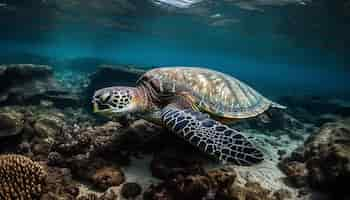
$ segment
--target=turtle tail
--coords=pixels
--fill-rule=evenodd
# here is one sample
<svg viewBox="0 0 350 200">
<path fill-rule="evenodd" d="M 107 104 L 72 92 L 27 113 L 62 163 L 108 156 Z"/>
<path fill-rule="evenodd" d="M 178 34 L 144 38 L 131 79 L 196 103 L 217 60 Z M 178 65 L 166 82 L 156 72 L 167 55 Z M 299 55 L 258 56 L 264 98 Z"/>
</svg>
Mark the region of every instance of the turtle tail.
<svg viewBox="0 0 350 200">
<path fill-rule="evenodd" d="M 283 109 L 287 109 L 287 107 L 282 105 L 275 102 L 271 102 L 271 107 L 274 108 Z"/>
</svg>

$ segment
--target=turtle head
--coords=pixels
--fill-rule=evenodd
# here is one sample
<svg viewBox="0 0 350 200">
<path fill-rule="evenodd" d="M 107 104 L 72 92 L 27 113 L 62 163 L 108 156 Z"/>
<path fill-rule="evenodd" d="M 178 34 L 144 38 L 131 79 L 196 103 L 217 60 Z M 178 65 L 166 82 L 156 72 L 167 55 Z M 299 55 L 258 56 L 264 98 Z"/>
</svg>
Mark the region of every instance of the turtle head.
<svg viewBox="0 0 350 200">
<path fill-rule="evenodd" d="M 121 117 L 128 115 L 126 114 L 134 113 L 140 111 L 142 104 L 142 99 L 137 89 L 133 87 L 107 87 L 109 88 L 104 88 L 96 91 L 93 97 L 92 104 L 93 102 L 93 112 L 110 118 Z"/>
</svg>

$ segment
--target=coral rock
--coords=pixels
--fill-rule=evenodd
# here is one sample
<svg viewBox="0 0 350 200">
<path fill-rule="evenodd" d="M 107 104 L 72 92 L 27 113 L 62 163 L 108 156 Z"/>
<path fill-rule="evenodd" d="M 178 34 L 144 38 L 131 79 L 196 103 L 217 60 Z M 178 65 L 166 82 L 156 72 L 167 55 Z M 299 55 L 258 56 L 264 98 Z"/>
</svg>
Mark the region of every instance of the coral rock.
<svg viewBox="0 0 350 200">
<path fill-rule="evenodd" d="M 50 167 L 48 167 L 48 173 L 49 175 L 47 179 L 47 189 L 50 193 L 45 194 L 46 199 L 69 199 L 67 200 L 74 199 L 78 196 L 79 192 L 78 184 L 77 184 L 73 181 L 72 176 L 70 169 L 66 168 Z"/>
<path fill-rule="evenodd" d="M 269 190 L 262 188 L 260 184 L 258 183 L 251 182 L 247 182 L 244 186 L 245 187 L 239 186 L 235 186 L 232 190 L 231 197 L 226 199 L 241 200 L 273 200 L 274 198 L 270 195 L 271 193 Z"/>
<path fill-rule="evenodd" d="M 112 187 L 110 188 L 100 196 L 99 200 L 114 200 L 118 199 L 119 189 L 116 189 L 116 187 Z"/>
<path fill-rule="evenodd" d="M 22 131 L 23 127 L 24 127 L 23 114 L 13 111 L 8 112 L 0 113 L 0 137 L 5 136 L 17 135 L 18 134 Z"/>
<path fill-rule="evenodd" d="M 142 190 L 141 186 L 139 184 L 131 182 L 127 183 L 125 183 L 122 187 L 121 191 L 121 195 L 125 198 L 129 199 L 130 198 L 134 198 L 138 196 L 140 193 L 141 195 Z"/>
<path fill-rule="evenodd" d="M 280 164 L 281 167 L 284 172 L 288 176 L 287 180 L 292 183 L 293 186 L 298 187 L 302 187 L 307 186 L 307 181 L 308 171 L 306 167 L 305 163 L 294 161 L 290 161 L 292 162 L 286 162 L 282 164 Z"/>
<path fill-rule="evenodd" d="M 62 118 L 60 116 L 50 115 L 41 115 L 38 120 L 35 122 L 34 127 L 35 130 L 38 135 L 43 138 L 51 138 L 59 134 L 61 130 L 64 125 Z"/>
<path fill-rule="evenodd" d="M 174 180 L 170 183 L 170 187 L 174 189 L 173 193 L 177 200 L 178 199 L 201 199 L 205 197 L 208 193 L 211 186 L 211 184 L 209 178 L 205 176 L 198 175 L 192 176 L 194 175 L 190 175 L 185 177 L 179 176 L 178 178 L 172 179 Z"/>
<path fill-rule="evenodd" d="M 144 200 L 175 200 L 175 199 L 169 190 L 165 187 L 164 188 L 164 184 L 154 185 L 153 184 L 144 192 L 143 197 Z"/>
<path fill-rule="evenodd" d="M 281 199 L 288 197 L 287 193 L 273 193 L 269 190 L 264 188 L 258 183 L 247 181 L 244 186 L 237 178 L 236 171 L 228 169 L 215 169 L 203 174 L 192 174 L 183 176 L 182 174 L 177 174 L 176 178 L 169 178 L 157 185 L 151 185 L 145 192 L 143 197 L 147 200 L 183 200 L 206 199 L 231 200 L 272 200 Z"/>
<path fill-rule="evenodd" d="M 101 189 L 104 190 L 108 189 L 110 187 L 114 186 L 118 186 L 125 181 L 124 173 L 119 169 L 110 167 L 104 167 L 106 168 L 102 168 L 95 171 L 97 172 L 93 175 L 92 179 L 95 185 L 96 186 Z"/>
<path fill-rule="evenodd" d="M 64 159 L 60 153 L 56 152 L 50 152 L 47 159 L 47 164 L 51 166 L 60 166 L 64 163 Z"/>
<path fill-rule="evenodd" d="M 287 158 L 282 169 L 291 177 L 306 177 L 308 184 L 313 188 L 328 193 L 335 199 L 339 199 L 350 195 L 350 191 L 349 191 L 346 183 L 350 180 L 350 135 L 350 119 L 346 119 L 324 124 L 320 129 L 318 133 L 316 133 L 307 140 L 303 146 L 303 150 L 300 155 Z M 303 168 L 307 168 L 306 172 Z"/>
<path fill-rule="evenodd" d="M 45 187 L 47 174 L 42 166 L 26 157 L 19 155 L 0 155 L 0 199 L 12 200 L 13 199 L 28 199 L 26 200 L 38 199 L 43 194 Z"/>
<path fill-rule="evenodd" d="M 348 188 L 344 185 L 350 178 L 350 140 L 350 127 L 348 122 L 344 121 L 333 123 L 328 123 L 323 126 L 318 134 L 308 140 L 305 145 L 305 151 L 306 165 L 310 173 L 310 184 L 316 188 L 327 190 L 332 190 L 336 193 L 345 193 L 350 194 Z"/>
</svg>

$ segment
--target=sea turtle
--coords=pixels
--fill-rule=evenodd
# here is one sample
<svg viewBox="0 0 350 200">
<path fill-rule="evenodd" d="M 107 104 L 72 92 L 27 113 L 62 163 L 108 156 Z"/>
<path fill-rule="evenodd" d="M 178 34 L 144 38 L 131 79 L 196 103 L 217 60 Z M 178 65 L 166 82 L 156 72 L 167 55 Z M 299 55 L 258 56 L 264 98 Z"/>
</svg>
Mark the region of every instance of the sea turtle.
<svg viewBox="0 0 350 200">
<path fill-rule="evenodd" d="M 242 133 L 226 125 L 234 120 L 254 117 L 262 113 L 271 107 L 284 109 L 285 107 L 266 98 L 244 83 L 230 76 L 220 72 L 208 69 L 196 67 L 163 67 L 153 69 L 143 74 L 139 79 L 136 87 L 108 87 L 96 91 L 92 100 L 94 112 L 112 118 L 133 114 L 152 122 L 159 124 L 167 128 L 176 135 L 182 138 L 206 153 L 215 157 L 224 162 L 231 162 L 235 164 L 248 166 L 258 163 L 264 160 L 264 153 L 249 137 Z"/>
</svg>

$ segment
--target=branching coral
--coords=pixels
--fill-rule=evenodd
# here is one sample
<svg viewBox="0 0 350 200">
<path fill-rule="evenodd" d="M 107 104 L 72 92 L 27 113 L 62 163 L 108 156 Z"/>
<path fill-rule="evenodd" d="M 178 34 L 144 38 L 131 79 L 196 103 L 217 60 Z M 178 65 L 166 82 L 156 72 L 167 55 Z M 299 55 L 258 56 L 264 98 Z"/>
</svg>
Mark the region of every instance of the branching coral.
<svg viewBox="0 0 350 200">
<path fill-rule="evenodd" d="M 30 200 L 39 199 L 44 189 L 46 177 L 47 175 L 44 169 L 39 164 L 24 156 L 18 155 L 0 155 L 0 199 L 4 199 L 8 200 L 17 199 Z"/>
</svg>

